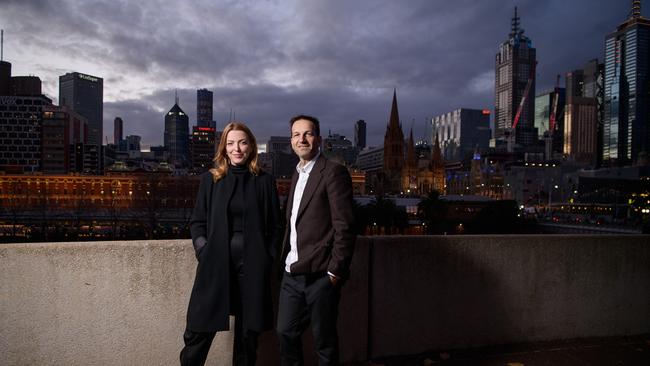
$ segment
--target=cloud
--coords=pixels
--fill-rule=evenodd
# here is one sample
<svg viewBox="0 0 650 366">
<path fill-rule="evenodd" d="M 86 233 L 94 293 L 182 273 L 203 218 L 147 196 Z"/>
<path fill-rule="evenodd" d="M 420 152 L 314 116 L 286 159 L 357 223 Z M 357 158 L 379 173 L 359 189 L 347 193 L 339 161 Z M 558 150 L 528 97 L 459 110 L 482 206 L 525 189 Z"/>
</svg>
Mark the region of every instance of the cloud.
<svg viewBox="0 0 650 366">
<path fill-rule="evenodd" d="M 404 129 L 414 126 L 414 133 L 426 136 L 425 119 L 460 107 L 493 108 L 494 57 L 500 43 L 508 37 L 514 6 L 518 6 L 522 26 L 532 40 L 538 55 L 537 90 L 553 86 L 556 74 L 572 70 L 597 57 L 602 58 L 605 36 L 627 17 L 629 3 L 604 0 L 547 1 L 503 0 L 486 2 L 413 0 L 406 3 L 387 0 L 346 1 L 342 0 L 322 1 L 221 1 L 195 0 L 182 2 L 166 0 L 141 1 L 4 0 L 0 20 L 5 30 L 5 59 L 13 63 L 14 75 L 37 74 L 44 82 L 44 92 L 57 101 L 58 76 L 73 70 L 105 78 L 105 135 L 111 135 L 114 116 L 124 117 L 126 134 L 142 134 L 144 144 L 162 144 L 163 115 L 173 104 L 174 90 L 178 90 L 182 107 L 193 119 L 195 112 L 196 89 L 209 88 L 215 94 L 215 119 L 223 126 L 233 108 L 238 118 L 249 122 L 259 137 L 285 133 L 287 120 L 296 113 L 311 113 L 322 119 L 324 129 L 351 137 L 355 120 L 366 119 L 370 144 L 382 144 L 394 87 L 397 91 Z"/>
<path fill-rule="evenodd" d="M 468 88 L 471 93 L 480 94 L 486 94 L 494 91 L 495 83 L 495 74 L 494 70 L 489 70 L 477 75 L 468 82 Z"/>
</svg>

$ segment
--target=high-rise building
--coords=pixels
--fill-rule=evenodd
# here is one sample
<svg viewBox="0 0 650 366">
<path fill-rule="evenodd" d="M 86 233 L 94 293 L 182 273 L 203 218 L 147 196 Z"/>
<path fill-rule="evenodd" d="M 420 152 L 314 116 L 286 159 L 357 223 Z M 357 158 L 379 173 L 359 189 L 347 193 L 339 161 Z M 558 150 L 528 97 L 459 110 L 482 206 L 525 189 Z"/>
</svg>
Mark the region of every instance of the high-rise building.
<svg viewBox="0 0 650 366">
<path fill-rule="evenodd" d="M 216 124 L 213 118 L 213 92 L 209 90 L 205 89 L 198 89 L 197 92 L 197 127 L 205 127 L 216 128 Z"/>
<path fill-rule="evenodd" d="M 617 27 L 616 31 L 606 36 L 605 43 L 604 78 L 603 160 L 603 165 L 628 165 L 636 162 L 642 152 L 647 155 L 650 151 L 650 20 L 641 15 L 641 1 L 637 0 L 633 2 L 632 14 L 628 19 Z"/>
<path fill-rule="evenodd" d="M 11 76 L 11 63 L 4 61 L 0 61 L 0 96 L 38 96 L 42 95 L 40 78 L 36 76 Z"/>
<path fill-rule="evenodd" d="M 366 124 L 364 120 L 359 120 L 355 123 L 354 136 L 354 146 L 360 150 L 366 147 Z"/>
<path fill-rule="evenodd" d="M 267 142 L 266 147 L 266 162 L 267 168 L 276 178 L 283 177 L 290 177 L 295 171 L 295 167 L 298 162 L 298 158 L 292 150 L 291 147 L 290 137 L 286 136 L 271 136 Z"/>
<path fill-rule="evenodd" d="M 555 155 L 562 154 L 563 150 L 564 137 L 564 130 L 565 88 L 555 87 L 554 89 L 543 92 L 536 96 L 534 104 L 535 108 L 534 123 L 538 139 L 544 141 L 545 145 L 545 153 L 547 161 L 553 159 Z"/>
<path fill-rule="evenodd" d="M 0 103 L 0 172 L 11 174 L 18 174 L 34 172 L 41 170 L 42 156 L 41 140 L 42 136 L 42 112 L 44 107 L 51 105 L 52 101 L 43 95 L 35 94 L 41 90 L 40 79 L 36 77 L 11 77 L 11 63 L 1 60 L 0 65 Z M 19 84 L 26 80 L 30 80 L 17 89 L 20 93 L 16 94 L 15 84 Z"/>
<path fill-rule="evenodd" d="M 141 136 L 137 135 L 127 135 L 125 141 L 126 139 L 126 150 L 130 152 L 139 152 L 141 149 Z"/>
<path fill-rule="evenodd" d="M 11 78 L 12 95 L 21 96 L 37 96 L 42 95 L 42 84 L 40 78 L 35 76 L 16 76 Z"/>
<path fill-rule="evenodd" d="M 123 138 L 123 121 L 121 117 L 116 117 L 114 120 L 114 144 L 118 146 L 120 142 Z"/>
<path fill-rule="evenodd" d="M 520 28 L 519 19 L 516 6 L 511 25 L 511 32 L 508 39 L 499 46 L 499 51 L 496 55 L 495 70 L 495 95 L 493 144 L 510 143 L 509 148 L 517 149 L 524 152 L 537 141 L 537 134 L 534 128 L 534 105 L 535 83 L 536 50 L 532 45 L 532 41 L 527 37 L 523 35 L 524 30 Z M 517 113 L 523 97 L 525 98 L 520 113 Z"/>
<path fill-rule="evenodd" d="M 190 138 L 190 149 L 192 169 L 192 173 L 197 174 L 201 174 L 214 166 L 213 160 L 215 155 L 215 129 L 210 127 L 194 126 L 192 128 L 192 134 Z"/>
<path fill-rule="evenodd" d="M 59 77 L 59 106 L 68 106 L 74 111 L 85 117 L 88 121 L 88 144 L 101 146 L 103 142 L 103 79 L 98 77 L 76 72 L 68 73 Z"/>
<path fill-rule="evenodd" d="M 432 118 L 431 122 L 432 126 L 432 132 L 431 141 L 438 139 L 444 159 L 448 161 L 454 161 L 469 160 L 477 147 L 484 152 L 488 148 L 490 137 L 490 111 L 486 109 L 474 109 L 460 108 L 455 110 Z"/>
<path fill-rule="evenodd" d="M 11 80 L 11 63 L 9 62 L 0 60 L 0 96 L 12 95 Z"/>
<path fill-rule="evenodd" d="M 76 72 L 72 72 L 59 77 L 59 105 L 68 107 L 73 111 L 86 118 L 88 130 L 86 143 L 78 143 L 75 149 L 75 159 L 74 163 L 75 169 L 82 167 L 81 172 L 84 174 L 98 175 L 103 174 L 103 155 L 102 151 L 103 127 L 103 79 L 98 77 Z"/>
<path fill-rule="evenodd" d="M 602 131 L 599 127 L 602 116 L 603 74 L 603 64 L 599 64 L 597 59 L 588 62 L 583 69 L 577 69 L 566 74 L 566 96 L 567 100 L 565 109 L 564 140 L 563 153 L 572 161 L 582 164 L 586 164 L 592 167 L 598 165 L 599 145 L 598 140 L 602 141 Z"/>
<path fill-rule="evenodd" d="M 189 137 L 189 118 L 182 109 L 178 106 L 178 97 L 176 97 L 174 105 L 165 116 L 164 146 L 167 150 L 169 155 L 170 163 L 174 164 L 180 167 L 187 166 L 189 163 L 189 151 L 188 147 Z"/>
<path fill-rule="evenodd" d="M 282 152 L 291 153 L 291 142 L 289 136 L 271 136 L 267 143 L 267 147 L 266 152 L 271 153 Z"/>
<path fill-rule="evenodd" d="M 344 136 L 334 133 L 336 134 L 330 134 L 325 138 L 323 140 L 323 146 L 321 150 L 325 156 L 347 166 L 351 166 L 356 160 L 357 150 L 352 146 L 352 142 Z"/>
<path fill-rule="evenodd" d="M 368 172 L 378 172 L 382 170 L 383 166 L 383 155 L 384 147 L 371 147 L 367 149 L 360 151 L 357 157 L 356 162 L 356 167 L 361 170 Z"/>
<path fill-rule="evenodd" d="M 55 106 L 44 106 L 42 116 L 42 161 L 41 172 L 48 174 L 66 174 L 70 172 L 83 172 L 83 166 L 77 171 L 72 163 L 74 160 L 74 147 L 78 144 L 82 147 L 86 138 L 85 134 L 87 131 L 87 119 L 65 106 L 61 107 Z"/>
</svg>

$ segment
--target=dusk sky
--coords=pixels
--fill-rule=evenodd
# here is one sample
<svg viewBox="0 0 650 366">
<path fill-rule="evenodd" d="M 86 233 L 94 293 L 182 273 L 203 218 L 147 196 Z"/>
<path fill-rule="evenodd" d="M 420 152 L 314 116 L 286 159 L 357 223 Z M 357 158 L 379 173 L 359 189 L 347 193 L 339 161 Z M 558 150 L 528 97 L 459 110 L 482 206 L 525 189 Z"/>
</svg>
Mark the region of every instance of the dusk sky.
<svg viewBox="0 0 650 366">
<path fill-rule="evenodd" d="M 247 123 L 262 143 L 272 135 L 288 135 L 288 120 L 297 113 L 313 114 L 321 120 L 321 133 L 338 133 L 353 139 L 353 122 L 363 118 L 367 123 L 369 145 L 381 145 L 389 116 L 393 87 L 397 89 L 399 112 L 406 135 L 412 126 L 416 140 L 425 136 L 425 123 L 432 117 L 461 107 L 494 110 L 494 59 L 500 43 L 507 39 L 515 5 L 523 28 L 537 50 L 537 92 L 554 87 L 556 76 L 580 67 L 593 58 L 603 59 L 605 37 L 630 15 L 632 1 L 622 0 L 454 0 L 355 1 L 345 0 L 313 0 L 222 1 L 208 0 L 170 1 L 0 0 L 0 27 L 5 31 L 4 60 L 12 63 L 12 75 L 38 75 L 43 83 L 43 92 L 58 104 L 58 76 L 75 71 L 104 78 L 104 135 L 112 142 L 113 120 L 117 115 L 124 119 L 124 135 L 141 135 L 144 146 L 163 144 L 164 115 L 174 104 L 174 90 L 178 91 L 180 107 L 189 115 L 191 125 L 196 124 L 196 89 L 206 88 L 214 92 L 214 117 L 221 130 L 234 110 L 236 119 Z M 646 0 L 642 14 L 647 16 L 650 5 Z"/>
</svg>

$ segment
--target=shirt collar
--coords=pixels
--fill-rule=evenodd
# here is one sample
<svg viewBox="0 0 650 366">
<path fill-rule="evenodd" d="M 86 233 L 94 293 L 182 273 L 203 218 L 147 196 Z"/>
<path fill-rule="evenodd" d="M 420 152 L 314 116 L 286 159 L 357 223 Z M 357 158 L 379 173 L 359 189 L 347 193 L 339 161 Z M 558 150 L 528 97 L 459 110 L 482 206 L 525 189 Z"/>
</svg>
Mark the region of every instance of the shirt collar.
<svg viewBox="0 0 650 366">
<path fill-rule="evenodd" d="M 299 173 L 305 173 L 309 174 L 313 168 L 313 165 L 314 167 L 316 161 L 320 155 L 320 151 L 315 155 L 316 156 L 312 159 L 302 167 L 300 166 L 300 162 L 297 164 L 296 169 Z"/>
</svg>

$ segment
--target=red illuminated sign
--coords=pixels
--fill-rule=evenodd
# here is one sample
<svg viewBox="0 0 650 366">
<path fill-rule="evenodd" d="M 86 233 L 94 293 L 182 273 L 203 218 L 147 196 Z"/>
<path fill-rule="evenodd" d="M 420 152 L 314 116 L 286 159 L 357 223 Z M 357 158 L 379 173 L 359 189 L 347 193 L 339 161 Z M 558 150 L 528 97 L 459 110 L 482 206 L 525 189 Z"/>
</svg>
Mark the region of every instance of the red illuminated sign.
<svg viewBox="0 0 650 366">
<path fill-rule="evenodd" d="M 201 131 L 214 131 L 214 129 L 209 127 L 198 127 L 198 130 Z"/>
<path fill-rule="evenodd" d="M 483 116 L 484 115 L 488 115 L 490 114 L 490 110 L 484 109 L 482 111 Z"/>
</svg>

